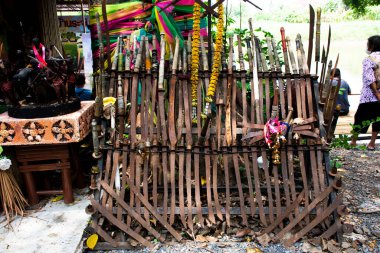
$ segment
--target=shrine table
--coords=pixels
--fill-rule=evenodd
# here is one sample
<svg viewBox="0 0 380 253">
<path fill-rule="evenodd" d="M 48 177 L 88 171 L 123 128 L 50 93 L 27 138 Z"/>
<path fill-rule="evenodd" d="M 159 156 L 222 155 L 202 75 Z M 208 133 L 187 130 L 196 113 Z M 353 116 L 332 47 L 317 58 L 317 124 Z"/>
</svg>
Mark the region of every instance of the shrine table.
<svg viewBox="0 0 380 253">
<path fill-rule="evenodd" d="M 46 118 L 24 119 L 13 118 L 8 116 L 7 112 L 0 115 L 0 145 L 5 146 L 14 146 L 19 169 L 23 177 L 28 194 L 29 204 L 33 205 L 38 203 L 39 200 L 38 195 L 63 194 L 65 203 L 70 203 L 74 201 L 72 188 L 71 173 L 74 172 L 77 174 L 78 187 L 84 187 L 84 182 L 78 157 L 78 143 L 84 139 L 90 132 L 94 109 L 94 101 L 83 101 L 81 104 L 81 109 L 72 113 L 60 116 Z M 54 171 L 59 169 L 62 173 L 62 186 L 63 190 L 37 190 L 32 172 Z"/>
</svg>

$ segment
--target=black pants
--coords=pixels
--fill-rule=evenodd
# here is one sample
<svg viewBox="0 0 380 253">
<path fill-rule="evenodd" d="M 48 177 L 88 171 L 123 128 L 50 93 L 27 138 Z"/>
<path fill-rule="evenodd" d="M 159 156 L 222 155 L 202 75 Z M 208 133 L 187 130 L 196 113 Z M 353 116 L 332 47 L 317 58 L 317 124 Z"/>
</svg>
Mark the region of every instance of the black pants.
<svg viewBox="0 0 380 253">
<path fill-rule="evenodd" d="M 372 131 L 375 132 L 379 132 L 380 130 L 380 121 L 376 122 L 373 121 L 376 121 L 380 116 L 380 102 L 370 102 L 368 103 L 363 103 L 359 104 L 359 106 L 355 114 L 354 128 L 354 132 L 363 134 L 367 132 L 370 124 L 367 123 L 371 122 L 375 122 L 373 123 L 372 124 Z"/>
<path fill-rule="evenodd" d="M 331 125 L 331 129 L 332 127 L 331 133 L 334 133 L 336 128 L 339 116 L 341 115 L 339 111 L 339 114 L 335 109 L 334 113 L 333 118 Z"/>
</svg>

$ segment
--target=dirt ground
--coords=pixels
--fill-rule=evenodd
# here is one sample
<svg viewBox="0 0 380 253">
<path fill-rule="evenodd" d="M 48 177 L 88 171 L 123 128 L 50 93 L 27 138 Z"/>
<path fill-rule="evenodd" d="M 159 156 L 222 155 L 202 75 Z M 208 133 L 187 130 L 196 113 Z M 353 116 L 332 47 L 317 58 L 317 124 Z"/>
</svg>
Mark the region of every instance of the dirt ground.
<svg viewBox="0 0 380 253">
<path fill-rule="evenodd" d="M 377 151 L 336 149 L 331 151 L 331 160 L 337 160 L 338 173 L 343 177 L 344 203 L 348 209 L 348 215 L 341 217 L 344 222 L 353 225 L 353 232 L 344 234 L 342 244 L 338 244 L 333 240 L 316 242 L 311 237 L 305 238 L 290 248 L 286 248 L 279 244 L 267 243 L 260 239 L 254 236 L 242 238 L 235 238 L 230 236 L 226 236 L 219 238 L 214 238 L 210 241 L 203 242 L 189 241 L 181 244 L 175 243 L 157 244 L 154 250 L 150 251 L 146 249 L 117 251 L 108 251 L 112 253 L 122 253 L 152 252 L 167 253 L 171 252 L 175 253 L 184 252 L 213 252 L 217 253 L 232 252 L 236 253 L 281 252 L 330 252 L 335 253 L 376 252 L 380 252 L 380 147 L 378 143 Z M 106 251 L 99 251 L 102 253 Z"/>
<path fill-rule="evenodd" d="M 3 220 L 3 216 L 0 215 L 0 253 L 48 253 L 52 252 L 61 253 L 72 253 L 77 252 L 78 246 L 80 244 L 83 231 L 87 224 L 90 217 L 84 210 L 89 203 L 88 195 L 81 192 L 75 195 L 75 202 L 66 206 L 62 200 L 54 202 L 52 198 L 46 199 L 40 202 L 40 208 L 33 210 L 27 210 L 24 217 L 16 217 L 10 226 L 6 226 L 6 222 Z"/>
<path fill-rule="evenodd" d="M 331 151 L 331 160 L 337 160 L 338 173 L 343 177 L 344 203 L 348 207 L 349 214 L 343 217 L 344 222 L 353 225 L 353 233 L 345 234 L 341 245 L 336 244 L 333 240 L 316 243 L 310 238 L 305 238 L 290 248 L 286 248 L 279 244 L 267 243 L 255 234 L 239 238 L 233 236 L 213 237 L 204 236 L 195 241 L 186 241 L 180 244 L 173 242 L 162 244 L 157 244 L 154 250 L 141 249 L 132 251 L 124 250 L 106 252 L 119 253 L 156 252 L 160 253 L 193 252 L 232 252 L 236 253 L 271 252 L 344 252 L 348 253 L 361 252 L 380 252 L 380 146 L 378 142 L 377 151 L 335 149 Z M 21 252 L 25 253 L 32 252 L 40 253 L 49 252 L 86 252 L 82 247 L 83 243 L 83 229 L 88 222 L 89 216 L 85 214 L 84 209 L 89 202 L 85 194 L 74 205 L 66 205 L 61 202 L 54 203 L 50 202 L 42 209 L 17 220 L 13 224 L 13 229 L 10 231 L 1 226 L 0 231 L 0 252 Z M 32 241 L 26 238 L 33 238 Z M 34 231 L 44 231 L 38 233 Z M 106 251 L 98 251 L 102 253 Z"/>
<path fill-rule="evenodd" d="M 350 213 L 344 218 L 345 222 L 350 223 L 354 225 L 354 233 L 345 236 L 345 241 L 351 244 L 349 248 L 360 248 L 365 252 L 380 252 L 380 163 L 380 148 L 378 143 L 376 151 L 367 151 L 336 149 L 331 152 L 331 157 L 336 159 L 343 165 L 338 170 L 342 176 L 345 190 L 344 199 L 344 203 L 348 208 Z"/>
</svg>

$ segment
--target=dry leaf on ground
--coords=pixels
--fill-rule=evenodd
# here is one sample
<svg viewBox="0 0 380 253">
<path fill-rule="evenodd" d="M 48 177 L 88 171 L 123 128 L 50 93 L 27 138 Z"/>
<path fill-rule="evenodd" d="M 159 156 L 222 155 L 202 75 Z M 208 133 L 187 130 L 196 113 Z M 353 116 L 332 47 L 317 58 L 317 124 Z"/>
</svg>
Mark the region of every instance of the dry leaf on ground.
<svg viewBox="0 0 380 253">
<path fill-rule="evenodd" d="M 239 237 L 240 238 L 250 234 L 252 231 L 250 229 L 246 228 L 245 229 L 239 230 L 236 232 L 235 237 Z"/>
<path fill-rule="evenodd" d="M 207 238 L 201 235 L 197 235 L 195 239 L 197 242 L 208 242 L 208 240 L 206 239 Z"/>
<path fill-rule="evenodd" d="M 265 246 L 269 246 L 268 245 L 271 240 L 271 239 L 268 234 L 264 234 L 262 235 L 258 237 L 257 236 L 257 240 L 261 245 L 267 247 Z"/>
<path fill-rule="evenodd" d="M 218 240 L 218 238 L 211 236 L 206 236 L 205 239 L 209 242 L 217 242 Z"/>
</svg>

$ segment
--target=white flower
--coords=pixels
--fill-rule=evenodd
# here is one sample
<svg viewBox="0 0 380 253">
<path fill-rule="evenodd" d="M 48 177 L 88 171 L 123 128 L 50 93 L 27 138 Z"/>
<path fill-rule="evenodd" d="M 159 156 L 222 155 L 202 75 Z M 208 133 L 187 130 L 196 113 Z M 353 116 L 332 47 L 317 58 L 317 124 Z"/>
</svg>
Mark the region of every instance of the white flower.
<svg viewBox="0 0 380 253">
<path fill-rule="evenodd" d="M 263 160 L 262 156 L 261 156 L 257 158 L 258 167 L 261 168 L 263 168 Z"/>
<path fill-rule="evenodd" d="M 0 160 L 0 170 L 3 170 L 4 171 L 9 169 L 12 164 L 11 160 L 7 158 L 3 158 L 1 159 Z"/>
</svg>

